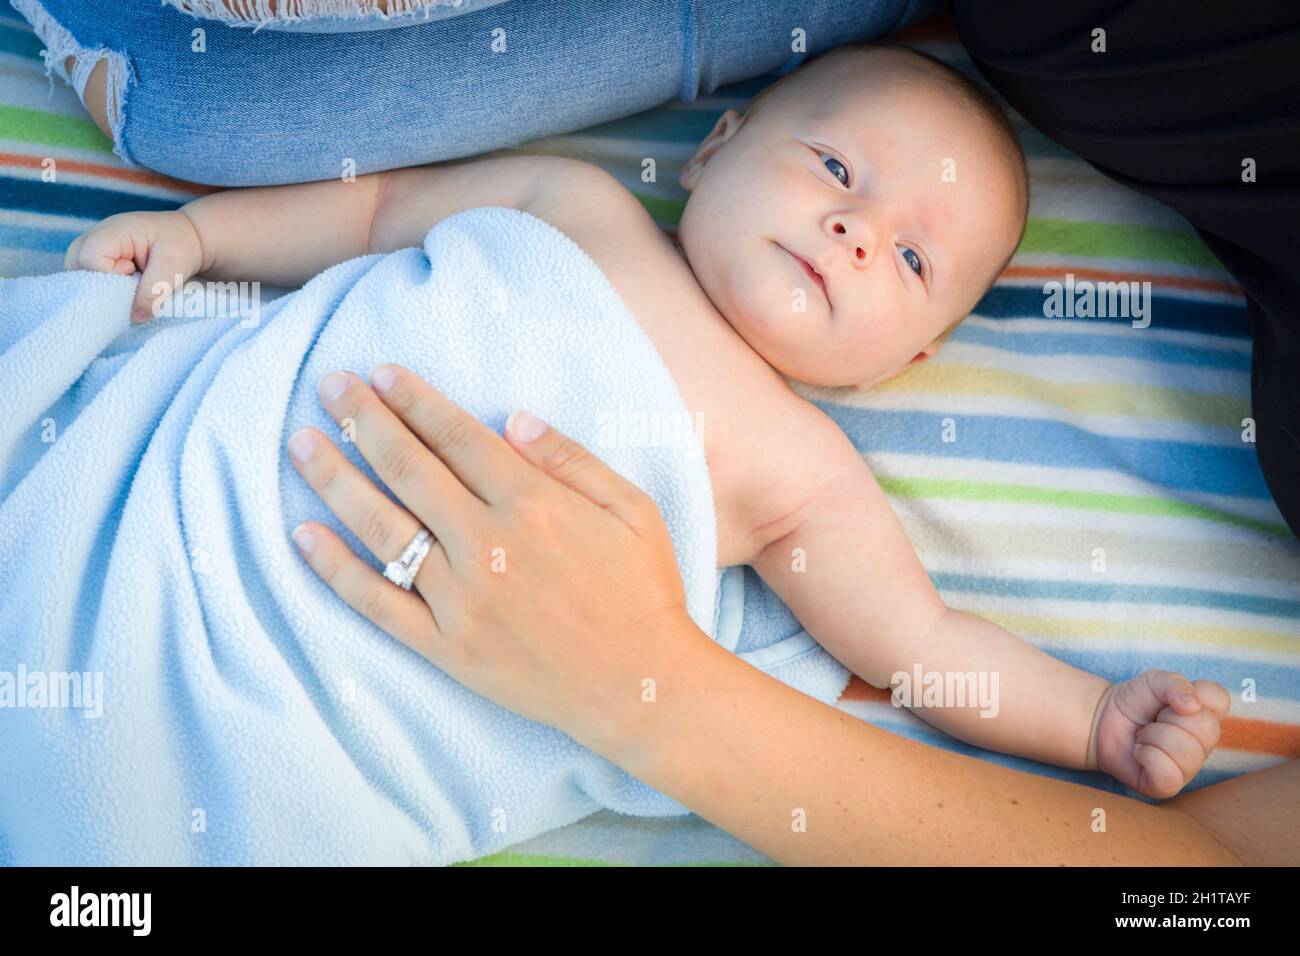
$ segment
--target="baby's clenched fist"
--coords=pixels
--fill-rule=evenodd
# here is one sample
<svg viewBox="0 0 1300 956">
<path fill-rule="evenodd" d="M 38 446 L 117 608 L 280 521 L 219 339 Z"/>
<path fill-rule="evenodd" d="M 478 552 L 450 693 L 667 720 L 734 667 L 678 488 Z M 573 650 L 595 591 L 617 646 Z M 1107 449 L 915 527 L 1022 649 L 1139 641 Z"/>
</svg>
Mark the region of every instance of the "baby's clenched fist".
<svg viewBox="0 0 1300 956">
<path fill-rule="evenodd" d="M 1222 723 L 1230 708 L 1230 698 L 1224 687 L 1212 681 L 1191 682 L 1178 673 L 1151 669 L 1123 683 L 1111 686 L 1103 697 L 1095 724 L 1090 752 L 1095 755 L 1095 766 L 1141 794 L 1157 798 L 1172 797 L 1195 777 L 1219 741 Z"/>
</svg>

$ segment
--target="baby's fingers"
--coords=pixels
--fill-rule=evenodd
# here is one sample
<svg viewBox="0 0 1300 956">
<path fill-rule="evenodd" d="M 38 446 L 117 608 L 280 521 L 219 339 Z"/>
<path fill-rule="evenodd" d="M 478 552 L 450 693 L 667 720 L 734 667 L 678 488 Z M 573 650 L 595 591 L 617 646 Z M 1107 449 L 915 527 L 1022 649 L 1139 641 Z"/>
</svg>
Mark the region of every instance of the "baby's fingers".
<svg viewBox="0 0 1300 956">
<path fill-rule="evenodd" d="M 1198 773 L 1205 761 L 1206 753 L 1198 739 L 1185 730 L 1170 723 L 1157 722 L 1148 725 L 1139 732 L 1134 752 L 1134 758 L 1142 768 L 1138 789 L 1147 795 L 1160 798 L 1173 796 Z"/>
<path fill-rule="evenodd" d="M 134 244 L 129 237 L 123 237 L 118 231 L 105 228 L 101 225 L 77 238 L 71 246 L 65 259 L 65 268 L 104 272 L 115 272 L 128 275 L 133 273 L 136 256 Z M 132 267 L 130 272 L 121 273 L 119 265 Z"/>
<path fill-rule="evenodd" d="M 1218 745 L 1221 737 L 1221 719 L 1210 709 L 1204 706 L 1198 713 L 1187 715 L 1180 714 L 1169 708 L 1162 709 L 1156 721 L 1147 725 L 1146 730 L 1163 725 L 1183 731 L 1196 741 L 1200 747 L 1204 756 L 1208 756 Z"/>
<path fill-rule="evenodd" d="M 78 236 L 70 245 L 66 253 L 63 266 L 65 270 L 77 270 L 111 272 L 127 275 L 133 274 L 135 270 L 134 261 L 129 257 L 121 258 L 120 242 L 109 240 L 101 233 L 96 230 L 91 230 Z"/>
<path fill-rule="evenodd" d="M 77 236 L 69 246 L 65 254 L 63 265 L 64 270 L 74 270 L 78 268 L 80 250 L 84 242 L 86 233 Z"/>
<path fill-rule="evenodd" d="M 1216 682 L 1207 680 L 1199 680 L 1194 682 L 1194 686 L 1202 707 L 1211 711 L 1220 722 L 1226 718 L 1230 709 L 1231 697 L 1227 690 L 1221 685 Z"/>
<path fill-rule="evenodd" d="M 1157 698 L 1180 714 L 1189 715 L 1198 712 L 1202 706 L 1193 684 L 1181 674 L 1160 670 L 1151 670 L 1142 675 L 1151 691 Z"/>
<path fill-rule="evenodd" d="M 174 254 L 159 244 L 155 244 L 148 254 L 142 270 L 142 275 L 133 306 L 131 320 L 134 325 L 147 322 L 166 307 L 175 289 L 181 288 L 189 277 L 187 273 L 192 264 L 184 257 Z"/>
</svg>

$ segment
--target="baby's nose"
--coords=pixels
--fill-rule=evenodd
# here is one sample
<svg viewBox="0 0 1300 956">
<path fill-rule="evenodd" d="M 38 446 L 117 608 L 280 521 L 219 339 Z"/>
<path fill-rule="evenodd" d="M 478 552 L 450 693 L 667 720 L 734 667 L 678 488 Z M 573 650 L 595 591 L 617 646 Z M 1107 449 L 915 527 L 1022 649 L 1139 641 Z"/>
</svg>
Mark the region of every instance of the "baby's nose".
<svg viewBox="0 0 1300 956">
<path fill-rule="evenodd" d="M 848 245 L 852 263 L 857 267 L 864 267 L 870 264 L 874 255 L 876 242 L 874 232 L 865 221 L 858 217 L 836 217 L 831 224 L 832 230 L 838 240 Z"/>
</svg>

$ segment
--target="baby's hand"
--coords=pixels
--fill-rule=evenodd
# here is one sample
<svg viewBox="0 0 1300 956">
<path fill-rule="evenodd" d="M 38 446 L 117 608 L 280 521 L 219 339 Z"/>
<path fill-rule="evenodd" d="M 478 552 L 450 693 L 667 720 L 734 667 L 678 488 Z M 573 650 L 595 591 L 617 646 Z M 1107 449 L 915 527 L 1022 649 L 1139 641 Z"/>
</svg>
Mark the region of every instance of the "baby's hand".
<svg viewBox="0 0 1300 956">
<path fill-rule="evenodd" d="M 1153 798 L 1172 797 L 1198 773 L 1220 738 L 1220 725 L 1230 709 L 1230 696 L 1220 684 L 1204 680 L 1191 683 L 1181 675 L 1161 670 L 1150 670 L 1123 683 L 1110 686 L 1103 699 L 1090 750 L 1095 754 L 1096 766 L 1127 786 Z"/>
<path fill-rule="evenodd" d="M 109 272 L 127 276 L 139 271 L 142 275 L 132 309 L 131 323 L 143 324 L 156 314 L 156 309 L 164 305 L 180 274 L 182 283 L 202 267 L 203 252 L 200 239 L 191 220 L 181 211 L 163 212 L 130 212 L 109 217 L 76 238 L 69 247 L 64 260 L 64 269 Z"/>
</svg>

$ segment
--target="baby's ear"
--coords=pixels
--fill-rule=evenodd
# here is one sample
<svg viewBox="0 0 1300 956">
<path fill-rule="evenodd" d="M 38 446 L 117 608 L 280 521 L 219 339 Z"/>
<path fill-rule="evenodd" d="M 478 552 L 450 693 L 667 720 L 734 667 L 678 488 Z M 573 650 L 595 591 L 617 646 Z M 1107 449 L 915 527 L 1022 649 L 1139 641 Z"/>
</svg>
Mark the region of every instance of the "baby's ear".
<svg viewBox="0 0 1300 956">
<path fill-rule="evenodd" d="M 938 351 L 943 340 L 942 337 L 928 344 L 923 350 L 912 357 L 906 368 L 910 368 L 933 357 Z"/>
<path fill-rule="evenodd" d="M 682 187 L 688 191 L 693 191 L 698 181 L 700 173 L 708 162 L 718 150 L 743 124 L 744 114 L 733 108 L 727 110 L 721 115 L 708 135 L 697 147 L 694 153 L 683 167 L 679 180 Z"/>
</svg>

